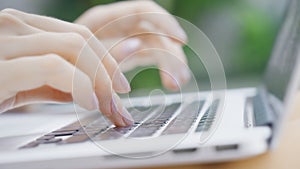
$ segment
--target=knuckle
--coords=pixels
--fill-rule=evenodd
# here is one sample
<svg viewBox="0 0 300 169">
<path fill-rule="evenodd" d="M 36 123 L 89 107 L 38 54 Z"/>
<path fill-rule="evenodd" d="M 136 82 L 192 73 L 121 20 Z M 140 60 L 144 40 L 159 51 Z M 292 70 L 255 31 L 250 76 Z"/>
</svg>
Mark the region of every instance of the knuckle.
<svg viewBox="0 0 300 169">
<path fill-rule="evenodd" d="M 87 87 L 92 87 L 91 79 L 85 74 L 81 72 L 78 72 L 77 75 L 81 77 L 80 80 L 82 77 L 83 83 L 84 81 L 87 85 Z"/>
<path fill-rule="evenodd" d="M 16 20 L 15 17 L 14 17 L 11 15 L 7 13 L 2 13 L 1 11 L 0 16 L 0 21 L 3 22 L 12 22 Z"/>
<path fill-rule="evenodd" d="M 2 10 L 1 11 L 1 12 L 6 13 L 14 13 L 19 12 L 15 9 L 10 8 L 6 8 Z"/>
<path fill-rule="evenodd" d="M 140 1 L 140 5 L 144 6 L 148 8 L 154 9 L 158 7 L 158 5 L 153 1 Z"/>
<path fill-rule="evenodd" d="M 5 32 L 7 35 L 10 34 L 21 34 L 27 30 L 23 23 L 17 18 L 12 15 L 7 13 L 2 13 L 1 11 L 0 16 L 0 30 Z"/>
<path fill-rule="evenodd" d="M 84 25 L 79 25 L 78 28 L 79 34 L 80 34 L 86 39 L 90 38 L 93 34 L 92 33 L 89 28 Z"/>
<path fill-rule="evenodd" d="M 78 33 L 72 32 L 67 33 L 65 34 L 71 38 L 71 39 L 75 41 L 80 42 L 84 41 L 84 38 Z"/>
<path fill-rule="evenodd" d="M 85 43 L 86 43 L 84 38 L 78 33 L 72 32 L 68 33 L 65 33 L 66 38 L 65 38 L 68 42 L 68 43 L 71 47 L 75 49 L 79 49 L 85 45 Z"/>
<path fill-rule="evenodd" d="M 5 31 L 7 34 L 16 35 L 21 35 L 33 33 L 39 32 L 39 31 L 26 23 L 22 21 L 22 19 L 17 16 L 10 13 L 2 12 L 0 12 L 0 29 Z"/>
<path fill-rule="evenodd" d="M 77 86 L 83 86 L 83 85 L 87 88 L 92 88 L 93 84 L 92 86 L 92 82 L 89 76 L 83 72 L 79 70 L 74 68 L 73 77 L 74 84 L 75 88 Z"/>
<path fill-rule="evenodd" d="M 66 65 L 65 60 L 60 57 L 60 56 L 53 54 L 49 54 L 45 56 L 44 56 L 41 62 L 41 67 L 46 75 L 51 75 L 64 72 L 66 69 Z"/>
</svg>

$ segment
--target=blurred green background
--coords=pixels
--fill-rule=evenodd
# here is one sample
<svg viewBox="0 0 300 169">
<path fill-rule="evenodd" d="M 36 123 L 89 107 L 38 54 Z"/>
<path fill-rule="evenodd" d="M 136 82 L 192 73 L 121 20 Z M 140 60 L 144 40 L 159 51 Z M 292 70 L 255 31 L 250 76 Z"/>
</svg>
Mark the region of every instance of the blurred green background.
<svg viewBox="0 0 300 169">
<path fill-rule="evenodd" d="M 156 2 L 165 8 L 172 14 L 190 21 L 198 27 L 207 35 L 214 45 L 220 56 L 224 66 L 229 88 L 234 87 L 250 86 L 258 83 L 271 52 L 273 44 L 280 26 L 284 11 L 285 0 L 228 0 L 224 1 L 220 0 L 156 0 Z M 73 21 L 85 11 L 92 6 L 116 2 L 115 0 L 47 0 L 42 1 L 28 0 L 29 4 L 20 5 L 19 1 L 13 0 L 10 4 L 0 3 L 0 8 L 10 7 L 21 8 L 27 5 L 40 3 L 35 10 L 31 8 L 22 9 L 28 12 L 34 12 L 40 14 L 51 16 L 68 21 Z M 131 85 L 133 89 L 152 89 L 161 87 L 158 71 L 155 69 L 148 69 L 141 72 L 131 80 Z M 200 85 L 205 90 L 209 84 L 207 74 L 201 62 L 187 46 L 184 49 L 187 55 L 190 66 L 198 82 L 207 85 Z M 136 70 L 127 73 L 128 77 L 132 76 Z M 16 1 L 19 5 L 13 6 L 13 1 Z"/>
</svg>

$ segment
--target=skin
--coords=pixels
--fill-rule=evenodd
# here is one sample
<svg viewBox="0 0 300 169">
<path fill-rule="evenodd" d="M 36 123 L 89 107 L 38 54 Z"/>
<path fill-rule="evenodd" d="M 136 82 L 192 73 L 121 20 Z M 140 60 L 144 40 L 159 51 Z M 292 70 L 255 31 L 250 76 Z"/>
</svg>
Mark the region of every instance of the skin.
<svg viewBox="0 0 300 169">
<path fill-rule="evenodd" d="M 0 93 L 0 113 L 27 104 L 46 102 L 68 102 L 73 101 L 80 106 L 88 110 L 98 109 L 117 126 L 127 126 L 133 123 L 132 117 L 123 106 L 117 93 L 126 93 L 130 91 L 130 86 L 122 71 L 129 70 L 137 66 L 157 64 L 161 71 L 161 77 L 164 86 L 172 90 L 177 90 L 179 86 L 189 79 L 188 69 L 182 47 L 186 41 L 186 35 L 175 19 L 159 6 L 151 1 L 130 1 L 93 7 L 78 18 L 75 23 L 71 23 L 48 17 L 31 14 L 12 9 L 5 9 L 0 12 L 0 71 L 4 73 L 0 77 L 1 88 Z M 130 22 L 129 28 L 123 26 L 124 22 L 115 22 L 112 28 L 105 25 L 125 15 L 133 15 L 125 19 L 126 23 Z M 160 13 L 165 17 L 158 19 L 150 15 L 142 15 L 146 12 Z M 146 50 L 150 48 L 164 51 L 164 55 L 154 51 Z M 161 33 L 165 36 L 156 36 Z"/>
</svg>

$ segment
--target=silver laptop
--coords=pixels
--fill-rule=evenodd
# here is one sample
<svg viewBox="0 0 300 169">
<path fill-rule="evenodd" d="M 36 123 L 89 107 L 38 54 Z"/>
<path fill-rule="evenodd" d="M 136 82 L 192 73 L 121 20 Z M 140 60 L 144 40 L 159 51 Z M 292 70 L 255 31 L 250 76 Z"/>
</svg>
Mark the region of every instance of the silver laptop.
<svg viewBox="0 0 300 169">
<path fill-rule="evenodd" d="M 136 121 L 132 126 L 117 128 L 109 122 L 98 112 L 89 112 L 76 108 L 76 113 L 73 105 L 42 105 L 33 107 L 29 112 L 11 112 L 0 115 L 0 168 L 64 168 L 78 169 L 83 168 L 125 168 L 166 165 L 215 162 L 241 159 L 261 154 L 275 148 L 280 135 L 279 134 L 293 102 L 300 76 L 300 1 L 292 0 L 288 8 L 282 28 L 277 38 L 271 58 L 266 69 L 264 81 L 260 87 L 254 88 L 245 88 L 167 95 L 163 96 L 143 97 L 124 99 L 124 103 Z"/>
</svg>

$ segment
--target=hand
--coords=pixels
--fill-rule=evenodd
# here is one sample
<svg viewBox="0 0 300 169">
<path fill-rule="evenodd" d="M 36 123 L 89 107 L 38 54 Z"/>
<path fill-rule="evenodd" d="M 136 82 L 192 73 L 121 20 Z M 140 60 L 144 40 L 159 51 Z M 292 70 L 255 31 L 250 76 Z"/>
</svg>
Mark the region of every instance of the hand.
<svg viewBox="0 0 300 169">
<path fill-rule="evenodd" d="M 78 23 L 87 26 L 95 35 L 99 39 L 103 42 L 112 55 L 118 62 L 121 68 L 126 71 L 141 65 L 148 65 L 157 64 L 160 70 L 160 73 L 163 85 L 169 89 L 176 90 L 181 86 L 179 85 L 188 81 L 190 77 L 189 70 L 185 56 L 181 46 L 186 43 L 187 39 L 186 34 L 177 22 L 175 18 L 162 8 L 152 1 L 127 1 L 107 5 L 97 6 L 92 8 L 86 12 L 75 21 Z"/>
<path fill-rule="evenodd" d="M 105 115 L 117 126 L 124 126 L 132 124 L 132 118 L 123 106 L 116 92 L 125 93 L 130 91 L 130 87 L 126 79 L 118 67 L 117 63 L 102 44 L 93 35 L 90 30 L 83 26 L 62 21 L 52 18 L 30 14 L 11 9 L 5 9 L 0 12 L 0 70 L 2 73 L 0 77 L 1 88 L 0 91 L 0 112 L 30 103 L 43 101 L 66 102 L 73 100 L 82 107 L 91 110 L 97 109 L 99 106 L 101 112 Z"/>
</svg>

